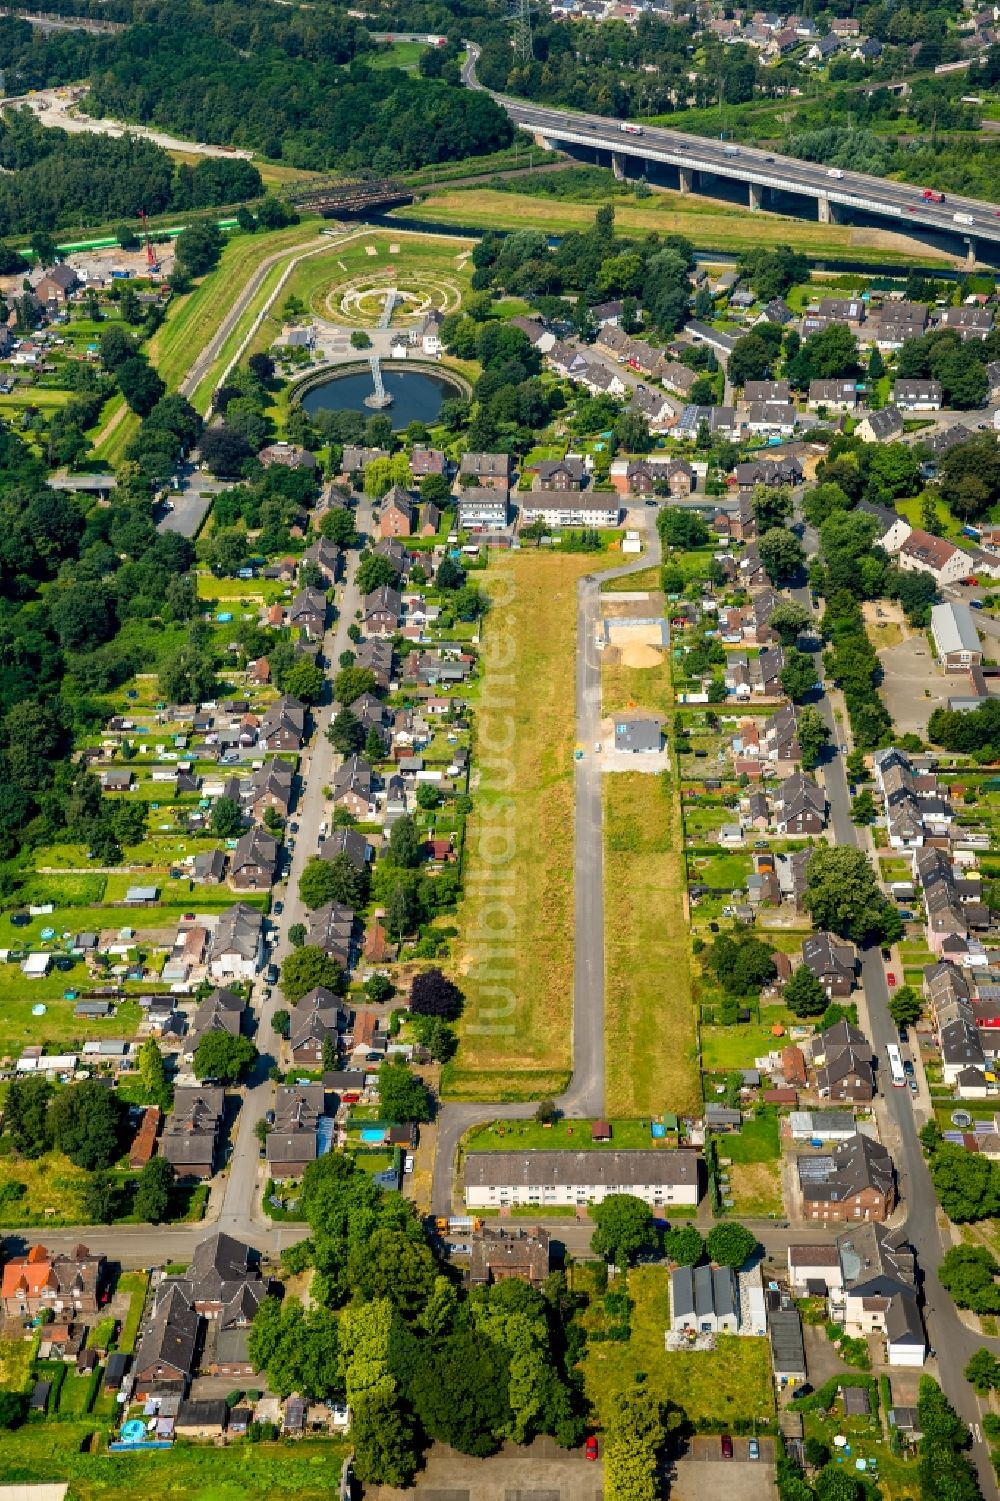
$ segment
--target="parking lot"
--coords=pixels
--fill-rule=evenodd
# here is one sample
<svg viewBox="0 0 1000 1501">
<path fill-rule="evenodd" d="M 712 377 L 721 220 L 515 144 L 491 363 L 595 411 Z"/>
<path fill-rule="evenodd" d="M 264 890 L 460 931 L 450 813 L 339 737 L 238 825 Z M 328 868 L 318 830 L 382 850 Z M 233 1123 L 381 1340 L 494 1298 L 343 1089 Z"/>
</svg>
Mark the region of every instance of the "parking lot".
<svg viewBox="0 0 1000 1501">
<path fill-rule="evenodd" d="M 929 716 L 937 708 L 945 705 L 949 697 L 967 690 L 967 677 L 962 674 L 946 675 L 934 660 L 925 634 L 921 632 L 895 646 L 879 651 L 879 659 L 882 664 L 884 676 L 880 692 L 898 734 L 914 733 L 925 737 Z"/>
<path fill-rule="evenodd" d="M 728 1462 L 724 1471 L 707 1474 L 704 1461 L 688 1457 L 676 1462 L 670 1486 L 671 1501 L 705 1501 L 706 1496 L 714 1496 L 722 1487 L 727 1501 L 772 1501 L 776 1494 L 773 1464 L 769 1462 L 747 1463 Z M 718 1437 L 712 1441 L 718 1454 Z M 766 1441 L 773 1448 L 773 1441 L 761 1440 L 762 1446 Z M 734 1439 L 734 1445 L 744 1441 Z"/>
<path fill-rule="evenodd" d="M 508 1444 L 495 1456 L 486 1460 L 471 1458 L 438 1443 L 429 1452 L 425 1469 L 418 1475 L 412 1488 L 403 1490 L 388 1486 L 366 1486 L 363 1493 L 366 1501 L 514 1501 L 601 1501 L 603 1486 L 602 1463 L 586 1461 L 582 1449 L 568 1453 L 549 1439 L 542 1437 L 526 1448 Z M 748 1492 L 739 1501 L 770 1501 L 770 1492 Z"/>
</svg>

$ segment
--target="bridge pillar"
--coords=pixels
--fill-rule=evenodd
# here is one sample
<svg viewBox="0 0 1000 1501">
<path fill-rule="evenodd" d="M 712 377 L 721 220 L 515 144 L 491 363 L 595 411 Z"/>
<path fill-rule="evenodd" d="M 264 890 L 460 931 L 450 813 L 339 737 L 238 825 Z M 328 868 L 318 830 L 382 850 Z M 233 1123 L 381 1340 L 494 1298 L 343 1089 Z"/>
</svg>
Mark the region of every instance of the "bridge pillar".
<svg viewBox="0 0 1000 1501">
<path fill-rule="evenodd" d="M 820 223 L 829 224 L 836 224 L 840 222 L 839 206 L 834 203 L 824 195 L 818 198 L 818 219 Z"/>
<path fill-rule="evenodd" d="M 617 152 L 611 152 L 611 158 L 612 168 L 616 180 L 623 181 L 626 175 L 625 168 L 625 157 L 623 153 Z"/>
<path fill-rule="evenodd" d="M 543 150 L 549 151 L 555 149 L 550 139 L 545 136 L 543 132 L 538 131 L 533 133 L 533 138 L 534 144 Z"/>
<path fill-rule="evenodd" d="M 764 188 L 751 182 L 748 186 L 749 188 L 749 206 L 751 211 L 757 211 L 762 208 Z"/>
<path fill-rule="evenodd" d="M 679 189 L 682 194 L 688 194 L 694 192 L 694 170 L 691 168 L 679 167 Z"/>
<path fill-rule="evenodd" d="M 970 236 L 966 241 L 967 248 L 966 255 L 966 263 L 968 268 L 973 269 L 977 262 L 977 250 L 976 241 Z"/>
</svg>

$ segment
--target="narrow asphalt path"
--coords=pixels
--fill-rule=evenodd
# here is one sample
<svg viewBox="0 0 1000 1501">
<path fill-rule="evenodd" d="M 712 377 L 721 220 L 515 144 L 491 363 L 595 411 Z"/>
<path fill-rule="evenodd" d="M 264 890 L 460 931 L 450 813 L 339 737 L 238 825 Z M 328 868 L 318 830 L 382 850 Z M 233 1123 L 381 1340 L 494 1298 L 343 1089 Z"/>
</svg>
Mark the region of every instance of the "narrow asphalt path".
<svg viewBox="0 0 1000 1501">
<path fill-rule="evenodd" d="M 601 713 L 601 659 L 595 643 L 602 584 L 658 565 L 661 554 L 659 536 L 654 526 L 646 532 L 647 551 L 633 562 L 584 576 L 577 585 L 576 710 L 577 740 L 585 752 L 575 768 L 575 937 L 573 1049 L 573 1075 L 568 1088 L 555 1102 L 565 1115 L 581 1118 L 602 1116 L 605 1098 L 603 824 L 601 773 L 593 748 L 598 738 Z M 454 1211 L 456 1162 L 460 1140 L 472 1127 L 495 1120 L 521 1118 L 530 1107 L 523 1102 L 455 1102 L 440 1105 L 432 1191 L 432 1213 L 445 1217 Z"/>
</svg>

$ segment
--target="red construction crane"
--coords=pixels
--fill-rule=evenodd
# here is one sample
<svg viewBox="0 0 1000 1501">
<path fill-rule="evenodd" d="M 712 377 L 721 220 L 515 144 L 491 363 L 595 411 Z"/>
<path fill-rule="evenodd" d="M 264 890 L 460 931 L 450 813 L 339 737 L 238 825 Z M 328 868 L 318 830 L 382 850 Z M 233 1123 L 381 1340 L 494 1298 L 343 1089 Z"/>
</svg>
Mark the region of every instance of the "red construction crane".
<svg viewBox="0 0 1000 1501">
<path fill-rule="evenodd" d="M 152 246 L 148 230 L 147 215 L 145 209 L 140 209 L 139 216 L 142 224 L 147 264 L 151 272 L 158 273 L 159 267 Z"/>
</svg>

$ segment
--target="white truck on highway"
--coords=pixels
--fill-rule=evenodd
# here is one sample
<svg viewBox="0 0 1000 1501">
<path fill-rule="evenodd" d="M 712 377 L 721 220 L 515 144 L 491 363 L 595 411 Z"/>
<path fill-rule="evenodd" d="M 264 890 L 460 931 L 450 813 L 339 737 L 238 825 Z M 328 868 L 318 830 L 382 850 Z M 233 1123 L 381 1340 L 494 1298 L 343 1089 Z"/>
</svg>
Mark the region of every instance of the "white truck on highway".
<svg viewBox="0 0 1000 1501">
<path fill-rule="evenodd" d="M 961 212 L 956 212 L 953 216 L 953 222 L 964 225 L 971 225 L 975 222 L 972 214 Z"/>
<path fill-rule="evenodd" d="M 619 126 L 619 131 L 626 134 L 642 136 L 643 132 L 643 126 L 629 122 L 621 122 Z"/>
</svg>

